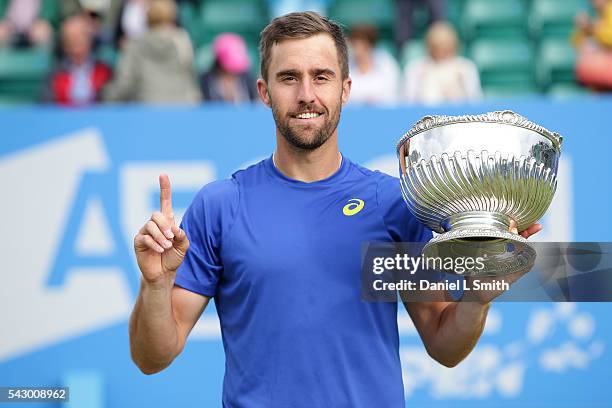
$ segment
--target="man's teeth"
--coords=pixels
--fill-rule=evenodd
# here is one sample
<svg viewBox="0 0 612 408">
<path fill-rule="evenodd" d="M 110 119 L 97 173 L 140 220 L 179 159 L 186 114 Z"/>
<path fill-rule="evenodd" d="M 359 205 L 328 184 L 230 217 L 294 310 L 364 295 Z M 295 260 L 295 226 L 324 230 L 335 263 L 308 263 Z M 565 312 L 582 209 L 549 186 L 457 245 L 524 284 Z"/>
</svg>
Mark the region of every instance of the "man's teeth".
<svg viewBox="0 0 612 408">
<path fill-rule="evenodd" d="M 303 114 L 298 114 L 296 117 L 300 119 L 307 119 L 314 118 L 320 116 L 320 114 L 318 113 L 301 113 Z"/>
</svg>

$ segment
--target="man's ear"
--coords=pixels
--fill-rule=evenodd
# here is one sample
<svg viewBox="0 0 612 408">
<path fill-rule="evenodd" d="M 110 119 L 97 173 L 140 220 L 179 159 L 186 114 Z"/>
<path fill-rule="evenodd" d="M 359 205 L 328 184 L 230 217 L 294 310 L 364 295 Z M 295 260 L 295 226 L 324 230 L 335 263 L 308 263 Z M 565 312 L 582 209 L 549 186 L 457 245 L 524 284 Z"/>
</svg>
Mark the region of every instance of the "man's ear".
<svg viewBox="0 0 612 408">
<path fill-rule="evenodd" d="M 350 94 L 352 84 L 352 80 L 349 76 L 343 81 L 342 92 L 342 105 L 345 105 L 348 101 Z"/>
<path fill-rule="evenodd" d="M 263 79 L 259 78 L 257 81 L 257 88 L 259 96 L 262 102 L 269 107 L 271 106 L 270 102 L 270 98 L 268 90 L 267 84 Z"/>
</svg>

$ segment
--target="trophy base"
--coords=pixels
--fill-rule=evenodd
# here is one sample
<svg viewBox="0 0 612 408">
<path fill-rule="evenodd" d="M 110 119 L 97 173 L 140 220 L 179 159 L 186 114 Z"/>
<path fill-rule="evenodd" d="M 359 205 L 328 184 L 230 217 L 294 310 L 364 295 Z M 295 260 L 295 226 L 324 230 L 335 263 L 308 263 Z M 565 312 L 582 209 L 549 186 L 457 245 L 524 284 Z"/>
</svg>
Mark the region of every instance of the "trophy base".
<svg viewBox="0 0 612 408">
<path fill-rule="evenodd" d="M 453 228 L 449 231 L 435 237 L 427 243 L 423 249 L 423 255 L 428 258 L 432 257 L 444 259 L 453 258 L 453 265 L 461 265 L 457 262 L 457 258 L 465 258 L 462 262 L 462 272 L 444 269 L 443 272 L 447 272 L 465 276 L 501 276 L 516 273 L 526 273 L 533 267 L 537 253 L 525 238 L 498 227 L 484 226 L 464 226 Z M 468 258 L 474 259 L 472 266 L 468 268 L 464 261 Z"/>
</svg>

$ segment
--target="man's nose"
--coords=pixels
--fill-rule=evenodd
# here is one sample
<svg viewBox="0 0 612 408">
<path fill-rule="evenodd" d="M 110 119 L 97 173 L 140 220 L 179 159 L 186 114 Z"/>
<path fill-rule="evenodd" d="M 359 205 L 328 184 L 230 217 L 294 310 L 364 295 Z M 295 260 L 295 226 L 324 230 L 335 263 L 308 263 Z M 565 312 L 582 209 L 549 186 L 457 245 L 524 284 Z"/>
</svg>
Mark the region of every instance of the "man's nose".
<svg viewBox="0 0 612 408">
<path fill-rule="evenodd" d="M 301 82 L 298 95 L 299 103 L 315 103 L 315 95 L 313 85 L 309 80 L 305 80 Z"/>
</svg>

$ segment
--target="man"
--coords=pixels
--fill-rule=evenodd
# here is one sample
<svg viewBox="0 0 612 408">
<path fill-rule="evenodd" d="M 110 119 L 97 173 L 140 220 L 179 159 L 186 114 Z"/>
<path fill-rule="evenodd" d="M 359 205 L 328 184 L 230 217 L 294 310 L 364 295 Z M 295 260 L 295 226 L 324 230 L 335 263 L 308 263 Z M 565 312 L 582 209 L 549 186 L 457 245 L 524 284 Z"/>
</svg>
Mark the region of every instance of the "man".
<svg viewBox="0 0 612 408">
<path fill-rule="evenodd" d="M 232 179 L 214 182 L 202 188 L 187 211 L 180 229 L 173 224 L 170 186 L 167 175 L 160 176 L 161 211 L 154 214 L 135 238 L 135 252 L 143 276 L 141 289 L 130 323 L 131 356 L 142 371 L 151 374 L 166 368 L 182 350 L 188 334 L 213 296 L 220 319 L 226 357 L 223 402 L 226 407 L 404 407 L 395 303 L 368 303 L 360 300 L 360 244 L 369 241 L 425 241 L 432 235 L 410 214 L 402 200 L 397 179 L 362 168 L 339 154 L 337 129 L 341 108 L 348 100 L 351 87 L 348 68 L 346 44 L 340 27 L 315 13 L 292 13 L 274 20 L 261 34 L 261 77 L 257 83 L 260 99 L 271 108 L 276 125 L 276 150 L 270 158 L 233 175 Z M 470 352 L 482 331 L 488 307 L 485 302 L 451 303 L 407 303 L 407 308 L 431 356 L 447 366 L 454 366 Z"/>
<path fill-rule="evenodd" d="M 61 31 L 62 49 L 64 56 L 51 76 L 48 99 L 58 104 L 72 106 L 83 106 L 95 103 L 99 100 L 103 88 L 110 80 L 112 76 L 112 70 L 108 65 L 96 59 L 92 51 L 92 34 L 87 19 L 82 16 L 72 16 L 63 22 Z"/>
</svg>

